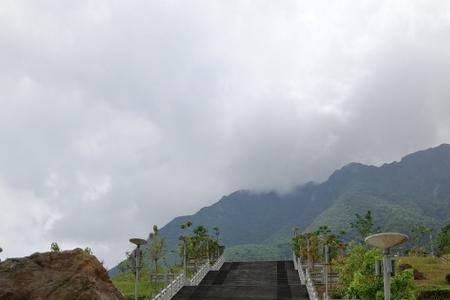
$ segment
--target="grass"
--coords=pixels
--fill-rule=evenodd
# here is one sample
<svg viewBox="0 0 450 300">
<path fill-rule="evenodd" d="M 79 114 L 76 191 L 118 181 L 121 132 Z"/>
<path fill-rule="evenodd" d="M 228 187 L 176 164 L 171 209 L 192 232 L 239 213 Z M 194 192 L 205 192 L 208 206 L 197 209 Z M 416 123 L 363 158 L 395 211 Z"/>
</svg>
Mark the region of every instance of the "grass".
<svg viewBox="0 0 450 300">
<path fill-rule="evenodd" d="M 409 264 L 415 269 L 423 273 L 426 279 L 422 280 L 415 280 L 415 284 L 420 291 L 433 290 L 440 290 L 445 289 L 450 290 L 450 284 L 446 283 L 445 276 L 450 273 L 450 264 L 442 259 L 434 257 L 402 257 L 398 259 L 399 264 Z"/>
<path fill-rule="evenodd" d="M 134 299 L 135 279 L 135 275 L 129 271 L 129 273 L 121 274 L 111 279 L 115 287 L 124 295 L 126 299 Z M 138 293 L 138 298 L 141 300 L 146 299 L 150 299 L 154 296 L 161 290 L 166 286 L 162 283 L 154 284 L 149 283 L 149 275 L 147 270 L 144 270 L 140 276 L 139 286 Z M 177 267 L 174 271 L 179 274 L 182 270 L 182 268 Z M 162 273 L 165 271 L 161 270 L 157 273 Z"/>
</svg>

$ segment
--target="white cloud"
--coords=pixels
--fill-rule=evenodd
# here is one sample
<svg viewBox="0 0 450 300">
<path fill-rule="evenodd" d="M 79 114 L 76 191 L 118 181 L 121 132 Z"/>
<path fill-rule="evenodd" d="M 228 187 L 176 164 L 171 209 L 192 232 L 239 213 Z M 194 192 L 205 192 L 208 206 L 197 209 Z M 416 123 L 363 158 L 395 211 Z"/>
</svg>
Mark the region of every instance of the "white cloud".
<svg viewBox="0 0 450 300">
<path fill-rule="evenodd" d="M 128 246 L 127 240 L 132 235 L 147 236 L 153 224 L 162 225 L 179 214 L 191 213 L 238 188 L 271 189 L 285 190 L 309 180 L 322 180 L 336 168 L 351 161 L 377 163 L 397 159 L 408 152 L 449 141 L 450 90 L 446 81 L 450 74 L 450 4 L 445 1 L 284 1 L 135 1 L 43 1 L 7 0 L 0 3 L 0 171 L 2 198 L 0 205 L 8 209 L 8 220 L 0 229 L 5 256 L 20 255 L 48 248 L 48 243 L 55 240 L 64 247 L 89 246 L 110 266 L 119 260 Z M 22 212 L 35 221 L 19 222 Z M 23 240 L 10 240 L 18 234 Z"/>
</svg>

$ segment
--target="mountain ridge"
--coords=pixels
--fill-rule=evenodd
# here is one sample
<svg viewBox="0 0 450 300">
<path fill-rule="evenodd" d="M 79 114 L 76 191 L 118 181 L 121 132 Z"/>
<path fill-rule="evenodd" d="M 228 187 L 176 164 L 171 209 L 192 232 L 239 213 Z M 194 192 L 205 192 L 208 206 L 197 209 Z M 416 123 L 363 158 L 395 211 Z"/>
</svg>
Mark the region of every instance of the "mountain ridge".
<svg viewBox="0 0 450 300">
<path fill-rule="evenodd" d="M 211 233 L 214 226 L 221 229 L 220 240 L 227 248 L 226 254 L 230 260 L 243 259 L 259 260 L 264 259 L 285 259 L 290 253 L 289 239 L 295 226 L 309 232 L 322 225 L 327 225 L 335 231 L 345 230 L 349 232 L 348 238 L 355 237 L 356 233 L 351 230 L 349 224 L 353 219 L 355 213 L 363 213 L 370 209 L 373 213 L 376 222 L 385 230 L 396 230 L 409 233 L 412 225 L 420 222 L 436 228 L 449 220 L 450 210 L 450 144 L 442 144 L 438 146 L 414 152 L 404 156 L 400 160 L 378 166 L 365 165 L 360 163 L 352 162 L 335 171 L 322 183 L 308 182 L 283 195 L 274 191 L 256 192 L 248 190 L 239 190 L 224 196 L 214 204 L 202 208 L 195 214 L 176 217 L 161 228 L 161 235 L 165 236 L 169 250 L 175 249 L 181 232 L 180 225 L 188 221 L 192 222 L 194 226 L 203 224 Z M 262 258 L 264 251 L 270 254 Z"/>
</svg>

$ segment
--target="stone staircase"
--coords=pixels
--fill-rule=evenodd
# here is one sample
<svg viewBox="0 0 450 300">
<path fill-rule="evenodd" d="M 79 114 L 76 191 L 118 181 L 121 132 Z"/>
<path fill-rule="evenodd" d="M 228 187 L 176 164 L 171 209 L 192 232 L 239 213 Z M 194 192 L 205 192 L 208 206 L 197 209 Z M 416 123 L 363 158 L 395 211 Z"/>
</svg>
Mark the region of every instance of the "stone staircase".
<svg viewBox="0 0 450 300">
<path fill-rule="evenodd" d="M 263 300 L 272 300 L 309 299 L 307 292 L 306 287 L 300 284 L 299 278 L 292 261 L 271 261 L 267 262 L 225 262 L 219 271 L 209 271 L 198 286 L 185 286 L 171 299 L 178 300 L 220 300 L 225 299 L 229 300 L 233 299 L 240 300 L 248 299 Z"/>
</svg>

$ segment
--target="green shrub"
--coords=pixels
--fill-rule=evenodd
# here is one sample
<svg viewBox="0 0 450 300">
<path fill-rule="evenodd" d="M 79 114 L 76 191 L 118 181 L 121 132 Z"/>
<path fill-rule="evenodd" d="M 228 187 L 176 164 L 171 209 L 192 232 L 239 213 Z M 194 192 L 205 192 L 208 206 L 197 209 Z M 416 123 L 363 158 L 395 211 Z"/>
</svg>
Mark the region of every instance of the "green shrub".
<svg viewBox="0 0 450 300">
<path fill-rule="evenodd" d="M 447 283 L 450 284 L 450 274 L 446 274 L 445 278 Z"/>
<path fill-rule="evenodd" d="M 446 300 L 450 299 L 450 290 L 434 290 L 430 291 L 424 291 L 419 294 L 417 298 L 417 300 Z"/>
<path fill-rule="evenodd" d="M 357 244 L 351 244 L 349 247 L 349 255 L 340 261 L 339 260 L 336 268 L 339 275 L 339 281 L 342 286 L 343 293 L 350 296 L 354 296 L 362 300 L 366 300 L 383 299 L 383 280 L 382 276 L 376 276 L 374 268 L 375 261 L 381 259 L 382 255 L 380 251 L 376 249 L 370 249 L 363 245 Z M 406 270 L 396 274 L 391 281 L 392 300 L 410 300 L 414 299 L 414 290 L 415 292 L 412 270 Z"/>
</svg>

